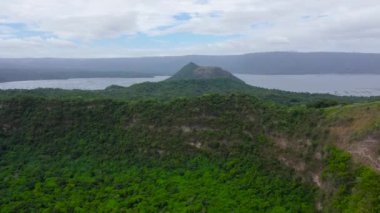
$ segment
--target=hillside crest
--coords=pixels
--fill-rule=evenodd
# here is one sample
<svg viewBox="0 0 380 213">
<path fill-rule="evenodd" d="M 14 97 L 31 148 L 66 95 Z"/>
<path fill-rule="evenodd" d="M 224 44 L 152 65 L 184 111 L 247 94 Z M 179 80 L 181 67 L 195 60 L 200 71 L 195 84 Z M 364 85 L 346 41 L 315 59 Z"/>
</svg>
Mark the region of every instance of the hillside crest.
<svg viewBox="0 0 380 213">
<path fill-rule="evenodd" d="M 209 79 L 224 78 L 242 82 L 243 84 L 243 81 L 236 77 L 234 75 L 227 71 L 219 67 L 204 66 L 200 66 L 192 62 L 190 62 L 182 68 L 170 78 L 167 80 L 182 80 L 203 79 Z"/>
</svg>

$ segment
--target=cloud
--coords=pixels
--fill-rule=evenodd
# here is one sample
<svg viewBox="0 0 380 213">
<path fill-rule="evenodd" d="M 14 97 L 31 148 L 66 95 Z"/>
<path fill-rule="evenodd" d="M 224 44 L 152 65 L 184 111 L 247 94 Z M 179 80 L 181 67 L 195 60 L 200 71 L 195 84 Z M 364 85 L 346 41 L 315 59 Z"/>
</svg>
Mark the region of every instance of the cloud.
<svg viewBox="0 0 380 213">
<path fill-rule="evenodd" d="M 88 0 L 1 0 L 0 5 L 0 52 L 1 56 L 23 57 L 28 56 L 79 56 L 84 57 L 162 55 L 185 54 L 229 54 L 249 52 L 286 50 L 299 51 L 347 51 L 380 52 L 380 20 L 380 6 L 377 0 L 323 0 L 315 1 L 293 0 L 275 0 L 271 1 L 259 0 L 189 0 L 183 1 L 161 0 L 110 0 L 106 1 Z M 143 44 L 140 48 L 124 42 L 121 38 L 130 37 L 138 37 L 142 35 L 155 40 L 165 35 L 172 35 L 162 42 L 167 43 L 166 47 L 157 46 L 147 47 Z M 211 35 L 221 38 L 207 44 L 196 42 L 201 35 Z M 190 42 L 188 37 L 182 42 L 178 42 L 185 33 L 193 35 L 194 41 Z M 119 45 L 98 45 L 99 42 L 105 40 L 113 44 L 117 41 Z M 19 23 L 26 27 L 20 28 L 10 26 L 9 23 Z"/>
<path fill-rule="evenodd" d="M 64 38 L 82 39 L 87 40 L 92 39 L 103 38 L 116 37 L 122 35 L 134 34 L 138 30 L 136 20 L 136 16 L 134 13 L 130 13 L 122 16 L 107 15 L 97 16 L 81 16 L 73 17 L 61 18 L 51 21 L 42 21 L 38 28 L 42 30 L 53 32 L 56 36 Z"/>
<path fill-rule="evenodd" d="M 270 37 L 266 40 L 270 43 L 277 44 L 286 44 L 290 42 L 288 38 L 287 37 L 277 36 L 273 36 L 271 37 Z"/>
<path fill-rule="evenodd" d="M 4 38 L 0 37 L 0 50 L 8 50 L 6 51 L 0 51 L 0 57 L 48 57 L 53 56 L 52 54 L 59 52 L 64 55 L 66 51 L 72 52 L 76 49 L 76 45 L 72 42 L 67 40 L 63 40 L 54 38 L 48 38 L 44 39 L 39 37 L 33 37 L 18 39 L 20 38 Z M 54 55 L 56 57 L 61 56 L 57 54 L 58 55 Z"/>
</svg>

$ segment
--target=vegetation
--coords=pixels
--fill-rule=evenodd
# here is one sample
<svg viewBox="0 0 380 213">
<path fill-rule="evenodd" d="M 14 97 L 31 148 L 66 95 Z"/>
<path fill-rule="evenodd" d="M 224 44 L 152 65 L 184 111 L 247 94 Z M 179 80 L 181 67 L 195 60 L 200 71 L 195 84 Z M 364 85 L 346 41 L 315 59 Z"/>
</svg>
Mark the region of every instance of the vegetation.
<svg viewBox="0 0 380 213">
<path fill-rule="evenodd" d="M 324 171 L 324 176 L 326 177 L 330 176 L 330 180 L 333 180 L 334 187 L 333 188 L 328 196 L 331 196 L 331 202 L 326 204 L 329 210 L 336 212 L 380 212 L 380 177 L 372 170 L 366 167 L 354 165 L 349 154 L 334 147 L 327 147 L 328 154 L 326 160 L 326 167 Z"/>
<path fill-rule="evenodd" d="M 32 97 L 58 99 L 76 99 L 80 100 L 84 99 L 88 100 L 101 99 L 112 99 L 121 101 L 155 99 L 162 100 L 175 99 L 179 97 L 195 97 L 207 94 L 230 94 L 234 93 L 251 95 L 261 100 L 289 106 L 300 105 L 306 105 L 315 108 L 361 102 L 370 102 L 380 100 L 380 97 L 342 97 L 325 94 L 315 94 L 288 92 L 277 90 L 259 88 L 226 78 L 217 78 L 215 79 L 204 79 L 186 80 L 166 81 L 153 83 L 149 82 L 133 85 L 129 87 L 111 86 L 104 90 L 94 91 L 72 90 L 50 89 L 20 90 L 8 90 L 0 91 L 0 99 L 8 99 L 16 97 Z"/>
<path fill-rule="evenodd" d="M 207 212 L 233 211 L 244 212 L 256 211 L 271 212 L 314 212 L 317 199 L 322 199 L 327 209 L 360 211 L 366 206 L 375 211 L 379 205 L 377 186 L 379 176 L 371 170 L 363 167 L 356 169 L 346 166 L 349 161 L 349 154 L 341 154 L 335 148 L 328 151 L 324 176 L 326 182 L 333 182 L 332 193 L 333 201 L 329 202 L 329 194 L 322 198 L 318 194 L 325 191 L 316 187 L 291 167 L 287 167 L 275 157 L 281 151 L 270 136 L 283 135 L 289 138 L 315 137 L 323 132 L 314 127 L 323 114 L 319 109 L 303 107 L 290 108 L 260 101 L 253 97 L 241 95 L 208 95 L 200 97 L 175 99 L 170 101 L 150 100 L 124 102 L 108 100 L 49 99 L 30 97 L 20 97 L 0 101 L 0 180 L 0 203 L 2 212 L 13 212 L 43 210 L 59 212 L 118 211 L 127 211 L 131 210 L 151 212 L 164 211 Z M 359 181 L 352 186 L 352 179 Z"/>
<path fill-rule="evenodd" d="M 227 71 L 223 70 L 222 68 L 216 67 L 210 67 L 198 66 L 197 64 L 190 62 L 192 63 L 190 63 L 186 65 L 180 70 L 178 72 L 168 79 L 166 81 L 186 80 L 205 79 L 230 79 L 230 80 L 239 82 L 243 84 L 244 84 L 244 82 Z"/>
<path fill-rule="evenodd" d="M 380 108 L 376 98 L 339 97 L 328 95 L 311 95 L 256 88 L 230 78 L 173 80 L 156 83 L 143 83 L 126 88 L 113 86 L 103 91 L 73 91 L 42 89 L 28 91 L 18 90 L 0 91 L 0 212 L 219 212 L 380 212 L 380 178 L 373 155 L 378 155 L 378 149 L 368 155 L 365 139 L 378 140 Z M 364 157 L 370 158 L 370 163 Z"/>
<path fill-rule="evenodd" d="M 270 151 L 270 145 L 263 135 L 267 128 L 278 127 L 279 131 L 286 131 L 283 126 L 261 119 L 258 114 L 276 119 L 279 114 L 264 110 L 270 106 L 263 105 L 254 99 L 242 96 L 206 96 L 198 99 L 180 99 L 170 102 L 147 101 L 126 103 L 107 101 L 64 101 L 26 98 L 2 102 L 1 163 L 0 178 L 2 179 L 0 200 L 3 211 L 16 211 L 38 209 L 45 209 L 51 211 L 77 211 L 104 208 L 104 211 L 133 209 L 149 211 L 214 211 L 229 210 L 240 211 L 257 210 L 278 212 L 285 211 L 294 211 L 313 212 L 315 188 L 308 184 L 299 182 L 293 177 L 290 169 L 283 168 L 265 154 Z M 259 120 L 248 122 L 244 114 L 253 116 Z M 246 135 L 243 131 L 249 131 L 251 135 Z"/>
<path fill-rule="evenodd" d="M 338 125 L 342 125 L 349 129 L 352 139 L 359 139 L 365 137 L 369 135 L 376 134 L 380 129 L 380 102 L 373 102 L 369 103 L 364 103 L 349 105 L 343 107 L 341 106 L 328 108 L 326 111 L 329 122 Z"/>
</svg>

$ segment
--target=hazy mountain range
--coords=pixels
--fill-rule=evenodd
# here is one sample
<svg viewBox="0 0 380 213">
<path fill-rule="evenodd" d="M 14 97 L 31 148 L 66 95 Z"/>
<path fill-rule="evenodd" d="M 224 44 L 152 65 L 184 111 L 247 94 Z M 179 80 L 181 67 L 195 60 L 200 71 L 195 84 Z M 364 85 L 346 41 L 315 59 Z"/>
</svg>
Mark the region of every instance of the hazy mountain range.
<svg viewBox="0 0 380 213">
<path fill-rule="evenodd" d="M 171 75 L 181 68 L 185 64 L 192 62 L 205 66 L 217 66 L 222 67 L 233 73 L 262 74 L 328 74 L 332 73 L 343 74 L 380 74 L 380 54 L 368 53 L 345 53 L 323 52 L 308 53 L 288 52 L 268 52 L 266 53 L 253 53 L 241 55 L 207 56 L 198 55 L 184 56 L 155 57 L 133 58 L 110 58 L 88 59 L 39 58 L 33 59 L 0 59 L 0 81 L 34 80 L 35 79 L 54 79 L 100 77 L 143 77 L 157 75 Z"/>
</svg>

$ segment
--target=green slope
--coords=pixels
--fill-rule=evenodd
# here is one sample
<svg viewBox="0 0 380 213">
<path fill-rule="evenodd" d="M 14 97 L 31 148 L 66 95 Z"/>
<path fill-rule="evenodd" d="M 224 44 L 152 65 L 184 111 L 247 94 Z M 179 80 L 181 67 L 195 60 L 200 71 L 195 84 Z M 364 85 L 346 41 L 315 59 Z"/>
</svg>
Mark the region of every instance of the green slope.
<svg viewBox="0 0 380 213">
<path fill-rule="evenodd" d="M 343 104 L 359 102 L 366 102 L 380 100 L 380 97 L 353 97 L 345 96 L 343 97 L 325 94 L 319 94 L 299 93 L 260 88 L 248 85 L 234 80 L 221 78 L 215 79 L 202 79 L 165 81 L 153 83 L 149 82 L 133 85 L 129 87 L 111 86 L 104 90 L 93 91 L 75 90 L 47 89 L 23 90 L 6 90 L 0 91 L 0 99 L 8 99 L 16 97 L 31 97 L 68 99 L 91 100 L 99 99 L 130 100 L 159 99 L 164 100 L 182 97 L 195 97 L 207 94 L 229 94 L 234 93 L 251 95 L 256 97 L 261 100 L 268 101 L 284 105 L 296 105 L 303 104 L 320 108 L 339 104 Z"/>
<path fill-rule="evenodd" d="M 379 176 L 372 170 L 352 162 L 350 155 L 326 144 L 329 134 L 321 124 L 327 120 L 325 111 L 301 106 L 292 108 L 265 102 L 247 95 L 207 95 L 193 98 L 177 98 L 169 101 L 155 100 L 136 101 L 43 99 L 30 97 L 9 99 L 0 101 L 0 205 L 3 212 L 37 211 L 74 212 L 102 211 L 189 212 L 223 212 L 227 211 L 246 212 L 314 212 L 320 204 L 326 212 L 362 212 L 366 210 L 373 212 L 379 211 Z M 315 174 L 320 176 L 321 185 L 315 184 Z M 319 158 L 315 157 L 318 153 L 322 153 Z"/>
<path fill-rule="evenodd" d="M 165 81 L 187 80 L 204 79 L 228 79 L 242 83 L 244 83 L 243 81 L 236 77 L 231 73 L 222 69 L 223 68 L 217 67 L 210 67 L 200 66 L 196 64 L 191 62 L 185 66 L 171 77 Z"/>
<path fill-rule="evenodd" d="M 281 167 L 276 160 L 269 157 L 272 145 L 265 136 L 265 131 L 275 127 L 279 129 L 286 128 L 264 118 L 281 119 L 276 112 L 267 111 L 271 106 L 266 106 L 249 97 L 235 96 L 207 96 L 194 99 L 181 99 L 169 102 L 146 101 L 130 103 L 106 101 L 69 101 L 34 99 L 27 98 L 2 102 L 0 139 L 1 143 L 0 168 L 0 201 L 3 211 L 39 210 L 58 211 L 122 211 L 129 210 L 153 212 L 162 211 L 176 212 L 180 211 L 191 212 L 208 211 L 212 212 L 229 211 L 295 211 L 312 212 L 314 208 L 315 188 L 306 182 L 298 182 L 291 169 Z"/>
<path fill-rule="evenodd" d="M 380 112 L 379 97 L 364 98 L 358 97 L 340 97 L 322 94 L 293 93 L 250 86 L 220 68 L 201 67 L 190 63 L 169 80 L 155 83 L 144 83 L 126 87 L 112 86 L 104 90 L 92 91 L 48 89 L 0 91 L 0 212 L 235 212 L 380 212 L 380 169 L 379 132 Z"/>
</svg>

